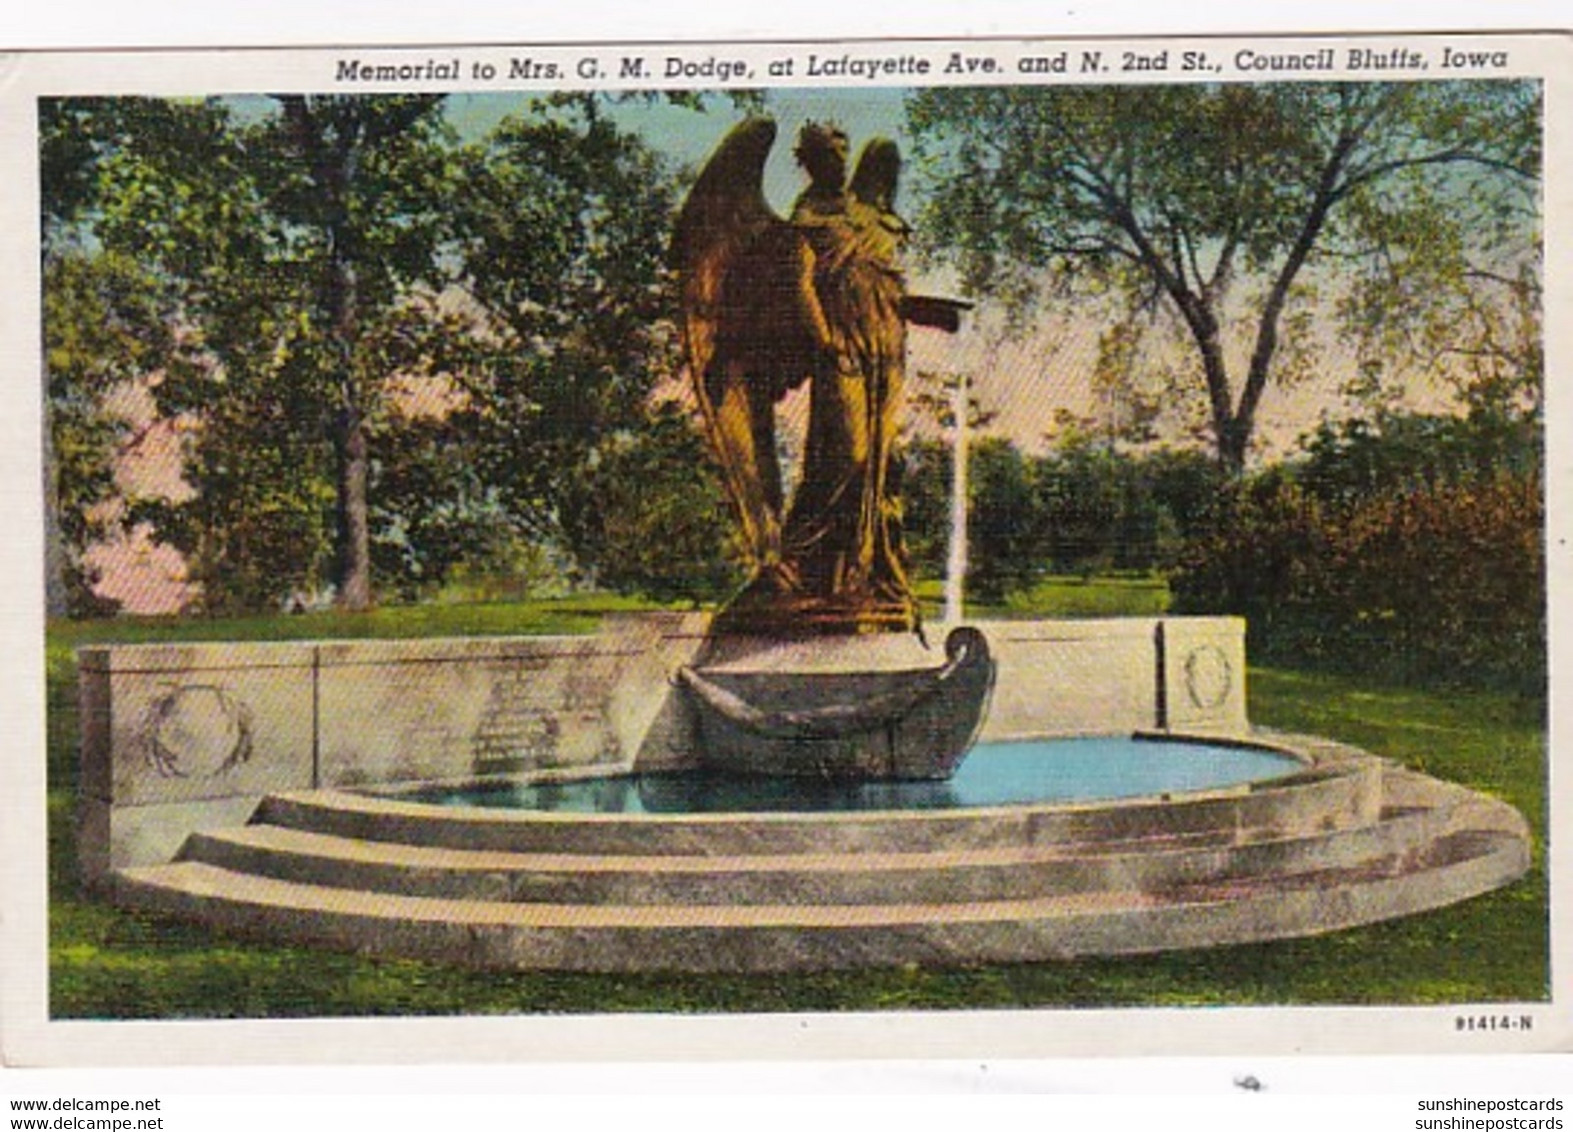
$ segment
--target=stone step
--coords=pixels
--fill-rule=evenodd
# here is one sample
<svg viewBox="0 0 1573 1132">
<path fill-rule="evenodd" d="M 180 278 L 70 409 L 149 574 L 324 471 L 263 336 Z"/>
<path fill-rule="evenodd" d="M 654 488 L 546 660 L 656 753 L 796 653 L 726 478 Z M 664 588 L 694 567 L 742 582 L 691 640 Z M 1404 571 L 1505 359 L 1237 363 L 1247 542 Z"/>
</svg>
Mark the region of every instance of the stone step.
<svg viewBox="0 0 1573 1132">
<path fill-rule="evenodd" d="M 180 857 L 240 872 L 325 886 L 438 898 L 577 904 L 896 904 L 1021 899 L 1086 892 L 1138 890 L 1269 872 L 1282 874 L 1332 866 L 1355 867 L 1371 859 L 1411 851 L 1448 831 L 1449 809 L 1443 806 L 1407 808 L 1364 827 L 1243 842 L 1229 830 L 1167 838 L 909 852 L 821 852 L 718 855 L 546 853 L 456 849 L 365 840 L 265 824 L 192 835 Z"/>
<path fill-rule="evenodd" d="M 244 935 L 379 954 L 427 958 L 485 968 L 584 970 L 776 971 L 893 965 L 1039 961 L 1088 954 L 1134 953 L 1247 942 L 1324 932 L 1430 909 L 1483 893 L 1519 875 L 1528 865 L 1528 843 L 1515 833 L 1490 828 L 1456 830 L 1411 851 L 1375 859 L 1353 867 L 1176 884 L 1156 891 L 1127 890 L 949 903 L 596 905 L 436 898 L 326 887 L 237 872 L 195 860 L 121 871 L 114 878 L 118 899 L 132 906 L 202 921 Z"/>
<path fill-rule="evenodd" d="M 547 853 L 715 855 L 856 852 L 927 852 L 1197 836 L 1227 832 L 1232 839 L 1270 838 L 1367 825 L 1377 817 L 1381 802 L 1381 767 L 1373 759 L 1361 764 L 1328 770 L 1312 770 L 1269 782 L 1189 795 L 1107 803 L 1004 806 L 967 810 L 672 815 L 568 814 L 422 805 L 393 797 L 326 791 L 271 795 L 261 802 L 257 822 L 352 838 L 468 850 Z"/>
</svg>

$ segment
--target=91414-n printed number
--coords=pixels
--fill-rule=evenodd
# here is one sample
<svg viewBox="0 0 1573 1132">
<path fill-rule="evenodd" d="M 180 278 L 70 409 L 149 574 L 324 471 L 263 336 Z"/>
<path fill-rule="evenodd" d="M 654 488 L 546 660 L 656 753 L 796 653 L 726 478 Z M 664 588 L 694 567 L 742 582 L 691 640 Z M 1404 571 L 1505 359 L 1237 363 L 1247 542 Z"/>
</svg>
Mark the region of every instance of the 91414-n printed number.
<svg viewBox="0 0 1573 1132">
<path fill-rule="evenodd" d="M 1456 1016 L 1454 1026 L 1456 1032 L 1512 1031 L 1528 1032 L 1533 1029 L 1534 1018 L 1529 1015 L 1486 1015 L 1462 1015 Z"/>
</svg>

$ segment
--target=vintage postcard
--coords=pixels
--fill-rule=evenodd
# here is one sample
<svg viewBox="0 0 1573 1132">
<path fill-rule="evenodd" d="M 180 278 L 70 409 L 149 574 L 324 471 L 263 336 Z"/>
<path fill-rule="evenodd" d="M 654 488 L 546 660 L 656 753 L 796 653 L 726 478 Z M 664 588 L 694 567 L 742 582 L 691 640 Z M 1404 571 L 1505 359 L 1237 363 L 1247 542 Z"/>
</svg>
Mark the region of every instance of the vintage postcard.
<svg viewBox="0 0 1573 1132">
<path fill-rule="evenodd" d="M 1552 34 L 660 41 L 19 54 L 3 59 L 4 472 L 10 590 L 4 899 L 6 1057 L 30 1064 L 552 1058 L 1564 1052 L 1571 1046 L 1567 805 L 1549 787 L 1569 767 L 1555 690 L 1565 635 L 1567 400 L 1573 44 Z"/>
</svg>

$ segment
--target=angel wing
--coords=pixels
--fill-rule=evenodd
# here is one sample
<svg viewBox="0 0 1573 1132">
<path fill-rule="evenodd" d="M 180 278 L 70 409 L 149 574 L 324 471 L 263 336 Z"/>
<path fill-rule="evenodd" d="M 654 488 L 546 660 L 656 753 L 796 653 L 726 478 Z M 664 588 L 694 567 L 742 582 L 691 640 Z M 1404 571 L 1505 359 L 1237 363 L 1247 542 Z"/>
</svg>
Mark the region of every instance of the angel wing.
<svg viewBox="0 0 1573 1132">
<path fill-rule="evenodd" d="M 693 386 L 712 446 L 756 564 L 763 568 L 779 563 L 783 496 L 774 430 L 774 404 L 786 390 L 804 381 L 829 348 L 829 331 L 815 293 L 812 252 L 796 228 L 773 213 L 762 193 L 763 169 L 777 133 L 773 120 L 752 117 L 733 128 L 708 161 L 679 212 L 671 247 L 671 262 L 679 274 L 688 360 Z"/>
<path fill-rule="evenodd" d="M 776 137 L 776 124 L 768 118 L 749 118 L 734 128 L 714 151 L 686 199 L 677 220 L 671 246 L 671 261 L 679 274 L 687 352 L 696 385 L 701 385 L 713 362 L 730 269 L 764 233 L 785 224 L 766 203 L 762 187 L 764 165 Z"/>
<path fill-rule="evenodd" d="M 750 118 L 737 125 L 717 147 L 691 190 L 675 224 L 671 259 L 680 276 L 686 346 L 690 367 L 703 399 L 709 391 L 703 387 L 720 380 L 743 379 L 762 387 L 772 401 L 808 377 L 814 360 L 829 344 L 829 331 L 813 287 L 813 254 L 795 226 L 778 216 L 767 203 L 762 188 L 764 166 L 778 132 L 769 118 Z"/>
<path fill-rule="evenodd" d="M 862 151 L 850 185 L 850 193 L 853 198 L 878 214 L 880 227 L 897 243 L 904 241 L 909 232 L 909 225 L 893 211 L 900 170 L 900 154 L 895 142 L 877 137 L 869 141 Z M 952 298 L 904 293 L 899 304 L 900 315 L 908 322 L 953 333 L 959 330 L 962 312 L 972 309 L 972 303 Z"/>
</svg>

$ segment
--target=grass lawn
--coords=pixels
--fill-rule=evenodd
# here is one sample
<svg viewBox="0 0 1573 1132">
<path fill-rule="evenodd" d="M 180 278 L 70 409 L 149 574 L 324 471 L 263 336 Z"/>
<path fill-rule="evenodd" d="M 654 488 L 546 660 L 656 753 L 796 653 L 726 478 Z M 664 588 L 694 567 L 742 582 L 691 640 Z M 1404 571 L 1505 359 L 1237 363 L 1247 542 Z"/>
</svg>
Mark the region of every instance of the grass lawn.
<svg viewBox="0 0 1573 1132">
<path fill-rule="evenodd" d="M 1131 575 L 1086 577 L 1077 575 L 1056 575 L 1041 579 L 1028 590 L 1010 594 L 1001 603 L 991 604 L 969 600 L 965 603 L 967 616 L 980 619 L 1000 619 L 1042 617 L 1065 618 L 1091 618 L 1160 615 L 1168 610 L 1172 598 L 1166 579 L 1156 575 L 1137 574 Z M 944 586 L 941 580 L 925 580 L 915 587 L 926 618 L 937 621 L 943 608 Z"/>
<path fill-rule="evenodd" d="M 590 631 L 602 611 L 627 605 L 611 599 L 518 606 L 417 607 L 348 618 L 328 614 L 207 622 L 93 622 L 49 628 L 50 1008 L 56 1018 L 207 1018 L 552 1012 L 808 1011 L 965 1008 L 1309 1004 L 1402 1004 L 1545 1000 L 1549 993 L 1544 704 L 1492 692 L 1430 691 L 1385 687 L 1350 677 L 1271 669 L 1250 672 L 1251 717 L 1261 724 L 1328 735 L 1506 799 L 1523 811 L 1535 830 L 1537 866 L 1526 879 L 1501 891 L 1438 912 L 1318 938 L 1145 957 L 941 970 L 910 968 L 849 973 L 749 976 L 483 974 L 416 961 L 379 960 L 237 940 L 177 922 L 125 913 L 82 896 L 76 883 L 73 823 L 77 727 L 73 649 L 94 641 L 402 636 Z M 1090 597 L 1097 584 L 1071 600 L 1100 601 L 1108 611 L 1152 612 L 1150 587 L 1121 586 L 1121 594 Z"/>
</svg>

